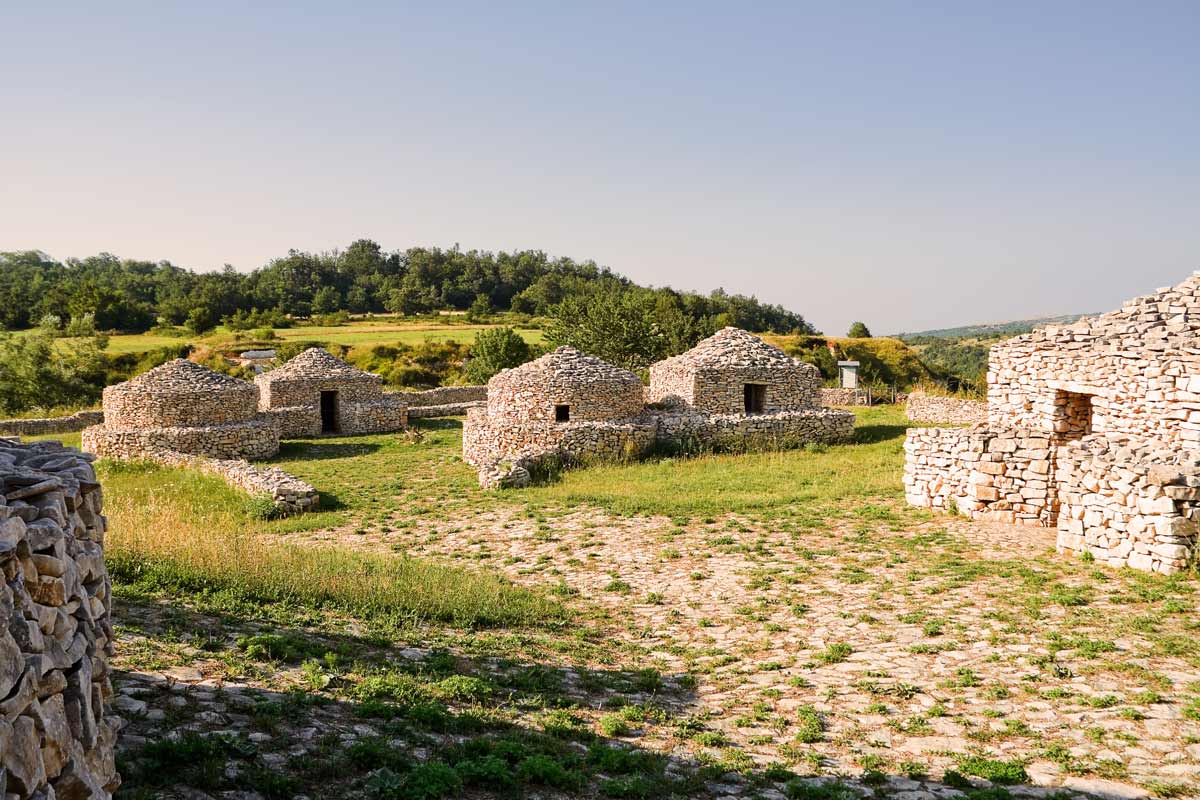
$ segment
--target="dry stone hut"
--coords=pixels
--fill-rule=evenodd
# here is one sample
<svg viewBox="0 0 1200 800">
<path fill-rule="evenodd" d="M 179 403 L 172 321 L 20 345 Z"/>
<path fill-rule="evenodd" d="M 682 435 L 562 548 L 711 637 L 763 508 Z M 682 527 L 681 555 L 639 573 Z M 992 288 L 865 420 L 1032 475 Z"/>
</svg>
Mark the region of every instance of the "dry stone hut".
<svg viewBox="0 0 1200 800">
<path fill-rule="evenodd" d="M 464 431 L 464 459 L 479 468 L 483 485 L 518 483 L 527 478 L 526 467 L 545 455 L 555 454 L 572 459 L 609 459 L 641 455 L 656 443 L 680 447 L 778 447 L 809 442 L 839 442 L 851 438 L 855 416 L 849 412 L 823 408 L 818 403 L 819 372 L 744 332 L 729 327 L 681 356 L 651 366 L 650 397 L 660 408 L 646 409 L 646 390 L 634 374 L 565 346 L 528 364 L 500 373 L 489 382 L 486 407 L 470 409 Z"/>
<path fill-rule="evenodd" d="M 686 408 L 706 414 L 751 414 L 819 408 L 819 390 L 822 384 L 821 372 L 813 365 L 800 362 L 748 332 L 732 327 L 726 327 L 681 355 L 661 361 L 650 367 L 649 402 Z"/>
<path fill-rule="evenodd" d="M 176 359 L 153 369 L 127 382 L 104 388 L 103 395 L 104 422 L 83 431 L 83 449 L 101 456 L 122 459 L 141 458 L 157 449 L 218 459 L 265 458 L 276 454 L 279 444 L 279 426 L 274 420 L 258 413 L 259 390 L 252 384 L 216 372 L 187 360 Z"/>
<path fill-rule="evenodd" d="M 186 466 L 214 473 L 249 494 L 267 496 L 282 513 L 297 513 L 315 508 L 320 498 L 314 487 L 277 469 L 252 465 L 246 460 L 268 458 L 278 453 L 280 436 L 279 420 L 258 411 L 259 389 L 253 384 L 227 376 L 180 358 L 153 369 L 125 383 L 107 387 L 103 393 L 104 422 L 82 430 L 82 449 L 101 457 L 124 460 L 145 459 L 172 466 Z"/>
<path fill-rule="evenodd" d="M 259 408 L 279 421 L 282 438 L 310 437 L 325 434 L 354 434 L 387 432 L 401 430 L 407 426 L 407 407 L 402 397 L 383 393 L 381 377 L 355 368 L 320 348 L 309 348 L 278 368 L 256 376 L 255 380 L 259 393 Z"/>
<path fill-rule="evenodd" d="M 481 480 L 486 486 L 500 479 L 492 478 L 497 462 L 531 457 L 554 451 L 575 458 L 597 458 L 636 455 L 654 442 L 654 423 L 634 419 L 644 410 L 644 389 L 637 375 L 569 347 L 562 347 L 522 366 L 500 372 L 487 383 L 487 405 L 470 409 L 464 428 L 464 460 L 481 469 Z"/>
<path fill-rule="evenodd" d="M 956 509 L 973 517 L 1058 528 L 1057 543 L 1061 551 L 1088 552 L 1104 563 L 1170 573 L 1184 568 L 1194 560 L 1200 505 L 1200 279 L 1200 272 L 1182 283 L 1130 301 L 1119 310 L 1064 326 L 1048 326 L 992 347 L 989 364 L 988 424 L 967 429 L 912 429 L 907 436 L 905 482 L 909 502 L 921 506 Z"/>
</svg>

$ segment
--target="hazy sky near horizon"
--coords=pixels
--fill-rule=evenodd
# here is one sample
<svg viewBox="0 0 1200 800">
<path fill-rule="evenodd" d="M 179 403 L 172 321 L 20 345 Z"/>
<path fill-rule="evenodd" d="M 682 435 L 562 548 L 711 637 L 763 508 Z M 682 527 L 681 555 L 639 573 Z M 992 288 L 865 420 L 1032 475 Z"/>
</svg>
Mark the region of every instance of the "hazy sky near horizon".
<svg viewBox="0 0 1200 800">
<path fill-rule="evenodd" d="M 1200 263 L 1200 1 L 1130 2 L 564 3 L 111 3 L 19 3 L 1 0 L 0 251 L 39 248 L 59 258 L 107 252 L 201 269 L 257 267 L 290 249 L 328 250 L 368 236 L 390 250 L 424 244 L 495 250 L 530 248 L 599 262 L 640 282 L 706 291 L 720 286 L 798 310 L 827 333 L 841 333 L 857 318 L 879 333 L 1112 308 L 1128 297 L 1180 281 Z"/>
</svg>

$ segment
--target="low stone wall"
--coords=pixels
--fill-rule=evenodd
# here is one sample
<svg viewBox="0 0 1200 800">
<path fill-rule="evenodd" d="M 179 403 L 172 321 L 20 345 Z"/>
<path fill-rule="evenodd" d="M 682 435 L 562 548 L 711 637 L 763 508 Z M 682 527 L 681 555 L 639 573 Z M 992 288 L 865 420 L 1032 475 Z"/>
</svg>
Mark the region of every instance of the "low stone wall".
<svg viewBox="0 0 1200 800">
<path fill-rule="evenodd" d="M 929 395 L 922 392 L 913 392 L 908 397 L 906 405 L 906 416 L 911 421 L 944 424 L 956 424 L 973 425 L 988 422 L 988 408 L 986 402 L 956 397 Z"/>
<path fill-rule="evenodd" d="M 101 488 L 87 456 L 53 441 L 26 445 L 0 439 L 0 566 L 4 579 L 0 588 L 0 705 L 0 791 L 8 798 L 109 798 L 120 783 L 113 757 L 119 719 L 105 714 L 112 695 L 109 660 L 112 654 L 111 587 L 103 556 L 105 525 Z"/>
<path fill-rule="evenodd" d="M 1200 515 L 1200 452 L 1167 450 L 1159 446 L 1134 446 L 1126 439 L 1092 435 L 1058 449 L 1056 475 L 1060 501 L 1057 544 L 1060 552 L 1089 552 L 1099 561 L 1113 567 L 1124 566 L 1168 574 L 1184 570 L 1195 559 Z"/>
<path fill-rule="evenodd" d="M 659 443 L 685 445 L 722 450 L 752 450 L 785 449 L 809 443 L 833 444 L 849 442 L 853 437 L 855 417 L 851 412 L 822 408 L 749 415 L 717 415 L 678 413 L 651 414 L 657 423 L 656 438 Z"/>
<path fill-rule="evenodd" d="M 1051 443 L 1047 434 L 1016 429 L 994 430 L 977 426 L 970 428 L 909 428 L 904 446 L 906 455 L 903 481 L 907 501 L 914 506 L 954 511 L 976 519 L 1047 527 L 1056 524 L 1057 494 L 1053 485 Z"/>
<path fill-rule="evenodd" d="M 296 406 L 267 409 L 260 413 L 274 419 L 279 427 L 281 439 L 311 438 L 320 435 L 322 426 L 319 406 Z"/>
<path fill-rule="evenodd" d="M 217 475 L 233 486 L 253 496 L 268 496 L 280 515 L 290 515 L 315 510 L 319 505 L 319 494 L 313 486 L 276 467 L 259 467 L 244 460 L 214 459 L 194 456 L 167 450 L 156 450 L 143 454 L 144 458 L 167 466 L 189 468 Z"/>
<path fill-rule="evenodd" d="M 524 484 L 541 459 L 556 459 L 570 463 L 620 460 L 640 457 L 655 446 L 670 445 L 685 450 L 701 449 L 748 450 L 781 449 L 809 443 L 842 443 L 853 438 L 855 417 L 851 412 L 829 409 L 814 409 L 755 415 L 712 415 L 686 411 L 650 412 L 626 420 L 565 423 L 536 422 L 517 425 L 491 419 L 483 406 L 469 410 L 463 438 L 464 461 L 478 467 L 480 483 L 486 488 Z"/>
<path fill-rule="evenodd" d="M 407 426 L 407 407 L 403 400 L 385 395 L 379 399 L 345 404 L 340 410 L 340 423 L 343 430 L 358 434 L 383 433 L 401 431 Z"/>
<path fill-rule="evenodd" d="M 465 416 L 472 408 L 483 407 L 483 403 L 475 402 L 464 402 L 438 405 L 410 407 L 408 413 L 409 418 L 432 418 L 458 416 Z"/>
<path fill-rule="evenodd" d="M 865 392 L 857 389 L 841 388 L 820 388 L 819 393 L 819 401 L 821 405 L 826 407 L 839 406 L 863 406 L 868 404 L 868 398 Z"/>
<path fill-rule="evenodd" d="M 414 407 L 423 407 L 485 402 L 487 398 L 487 386 L 482 384 L 477 386 L 455 386 L 441 387 L 425 391 L 385 393 L 385 396 L 397 396 L 402 398 L 410 408 L 410 416 L 420 416 L 411 412 Z"/>
<path fill-rule="evenodd" d="M 49 418 L 13 419 L 0 420 L 0 434 L 19 436 L 29 436 L 80 431 L 89 426 L 102 423 L 104 418 L 103 410 L 84 410 L 68 416 Z"/>
<path fill-rule="evenodd" d="M 89 427 L 82 433 L 82 448 L 101 457 L 127 460 L 145 457 L 150 451 L 165 450 L 219 459 L 258 459 L 271 457 L 278 452 L 279 430 L 277 419 L 264 415 L 257 415 L 251 420 L 227 424 L 191 427 L 143 428 L 114 428 L 106 424 Z"/>
</svg>

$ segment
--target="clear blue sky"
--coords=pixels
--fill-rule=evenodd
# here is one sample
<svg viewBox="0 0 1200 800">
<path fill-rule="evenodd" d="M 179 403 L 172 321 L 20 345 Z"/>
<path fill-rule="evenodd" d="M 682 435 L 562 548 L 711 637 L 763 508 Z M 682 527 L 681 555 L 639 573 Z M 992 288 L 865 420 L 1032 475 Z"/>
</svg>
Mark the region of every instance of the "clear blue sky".
<svg viewBox="0 0 1200 800">
<path fill-rule="evenodd" d="M 421 244 L 487 249 L 533 248 L 603 263 L 642 282 L 708 291 L 718 285 L 792 307 L 832 334 L 859 318 L 881 332 L 1115 307 L 1122 299 L 1176 282 L 1200 266 L 1200 1 L 1099 2 L 620 3 L 277 3 L 15 3 L 1 4 L 0 249 L 41 248 L 60 258 L 105 251 L 208 270 L 229 263 L 247 270 L 291 248 L 326 250 L 367 235 L 389 249 Z"/>
</svg>

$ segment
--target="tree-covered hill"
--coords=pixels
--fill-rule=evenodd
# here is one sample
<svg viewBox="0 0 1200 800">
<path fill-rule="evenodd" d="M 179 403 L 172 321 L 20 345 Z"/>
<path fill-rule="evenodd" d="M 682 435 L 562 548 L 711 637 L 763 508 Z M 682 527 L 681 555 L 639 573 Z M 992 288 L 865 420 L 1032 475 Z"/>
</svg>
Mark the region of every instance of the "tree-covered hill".
<svg viewBox="0 0 1200 800">
<path fill-rule="evenodd" d="M 506 310 L 543 316 L 565 299 L 628 293 L 652 295 L 659 304 L 693 320 L 735 325 L 754 331 L 811 333 L 812 328 L 799 313 L 720 290 L 706 295 L 639 286 L 595 262 L 550 257 L 541 251 L 493 252 L 418 247 L 386 252 L 374 241 L 360 239 L 343 250 L 324 253 L 292 252 L 246 274 L 228 267 L 216 272 L 194 272 L 169 263 L 122 259 L 107 253 L 59 262 L 38 251 L 0 252 L 0 326 L 12 329 L 30 328 L 49 315 L 63 322 L 93 314 L 96 329 L 140 333 L 158 324 L 185 325 L 197 332 L 210 329 L 226 319 L 238 317 L 269 325 L 274 317 L 305 318 L 339 312 L 417 314 L 446 309 Z"/>
</svg>

